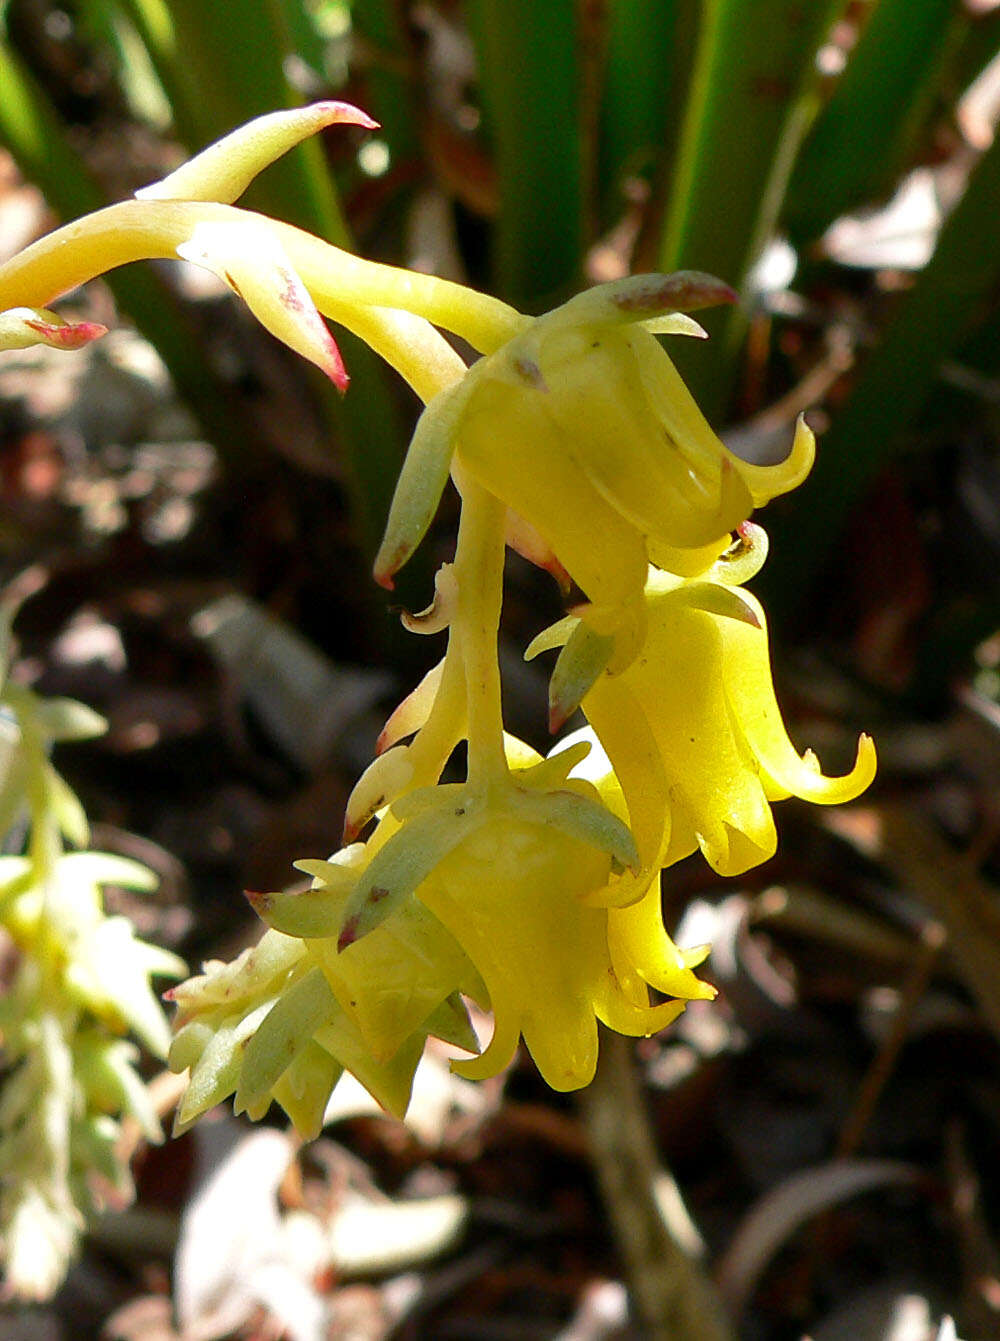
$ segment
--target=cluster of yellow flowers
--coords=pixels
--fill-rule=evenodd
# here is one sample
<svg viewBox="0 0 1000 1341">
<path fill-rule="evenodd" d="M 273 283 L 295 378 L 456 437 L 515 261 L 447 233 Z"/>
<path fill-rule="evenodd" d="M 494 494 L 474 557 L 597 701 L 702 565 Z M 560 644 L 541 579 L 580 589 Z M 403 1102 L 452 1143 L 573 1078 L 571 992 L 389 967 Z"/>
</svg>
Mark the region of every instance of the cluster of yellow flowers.
<svg viewBox="0 0 1000 1341">
<path fill-rule="evenodd" d="M 140 1052 L 121 1035 L 134 1033 L 154 1055 L 165 1056 L 170 1042 L 169 1026 L 149 983 L 152 975 L 181 976 L 186 967 L 175 955 L 137 939 L 128 919 L 104 913 L 101 887 L 110 884 L 143 891 L 156 887 L 155 874 L 132 860 L 88 849 L 88 825 L 80 803 L 48 758 L 53 743 L 85 739 L 105 730 L 103 719 L 83 705 L 66 699 L 45 699 L 8 679 L 10 611 L 0 604 L 0 837 L 23 830 L 25 853 L 0 856 L 0 932 L 17 953 L 6 994 L 0 1002 L 0 1028 L 6 1072 L 0 1106 L 0 1228 L 8 1287 L 24 1297 L 45 1298 L 60 1284 L 88 1212 L 130 1187 L 128 1167 L 122 1160 L 121 1119 L 130 1116 L 149 1139 L 159 1139 L 160 1125 L 136 1066 Z M 57 343 L 69 327 L 56 321 L 53 328 Z"/>
<path fill-rule="evenodd" d="M 304 1133 L 318 1131 L 333 1086 L 346 1068 L 389 1110 L 402 1114 L 427 1036 L 447 1039 L 473 1054 L 453 1066 L 466 1077 L 487 1077 L 507 1066 L 522 1038 L 547 1082 L 561 1091 L 588 1084 L 596 1065 L 599 1022 L 628 1035 L 648 1035 L 676 1017 L 688 1000 L 714 995 L 693 971 L 706 951 L 679 951 L 663 929 L 659 871 L 699 848 L 718 872 L 733 875 L 770 857 L 777 845 L 770 802 L 792 794 L 825 804 L 853 799 L 872 781 L 876 758 L 866 736 L 851 774 L 832 780 L 790 744 L 773 694 L 764 611 L 742 586 L 764 560 L 765 540 L 750 511 L 801 482 L 813 462 L 813 435 L 800 421 L 789 458 L 778 466 L 752 466 L 731 454 L 709 428 L 656 336 L 705 334 L 688 313 L 734 295 L 704 274 L 643 275 L 596 287 L 537 320 L 455 284 L 359 260 L 287 225 L 231 206 L 254 174 L 293 143 L 334 120 L 369 124 L 357 110 L 329 102 L 252 122 L 139 196 L 60 230 L 0 269 L 0 303 L 42 304 L 101 270 L 144 256 L 183 256 L 220 274 L 273 332 L 345 385 L 346 374 L 321 313 L 358 333 L 386 358 L 427 402 L 401 475 L 374 575 L 386 587 L 423 537 L 450 475 L 463 501 L 455 559 L 438 573 L 432 607 L 405 622 L 418 633 L 448 632 L 446 656 L 392 715 L 348 806 L 344 847 L 327 860 L 300 861 L 311 890 L 249 896 L 270 930 L 232 965 L 214 963 L 170 993 L 178 1008 L 171 1065 L 192 1070 L 181 1125 L 230 1094 L 253 1116 L 277 1099 Z M 505 546 L 509 544 L 583 593 L 566 618 L 536 638 L 528 654 L 561 647 L 551 679 L 550 724 L 555 731 L 580 707 L 590 725 L 543 757 L 504 732 L 497 652 Z M 493 1037 L 481 1054 L 466 1011 L 467 998 L 493 1013 Z M 459 334 L 483 355 L 467 369 L 436 327 Z M 441 784 L 444 767 L 465 742 L 466 781 Z"/>
</svg>

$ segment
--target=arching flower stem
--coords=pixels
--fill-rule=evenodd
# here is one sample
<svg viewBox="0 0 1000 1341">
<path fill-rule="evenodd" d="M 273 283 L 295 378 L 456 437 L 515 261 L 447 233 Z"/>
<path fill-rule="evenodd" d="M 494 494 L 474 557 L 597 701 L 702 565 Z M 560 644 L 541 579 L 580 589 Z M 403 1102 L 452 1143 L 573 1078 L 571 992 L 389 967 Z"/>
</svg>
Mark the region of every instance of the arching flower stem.
<svg viewBox="0 0 1000 1341">
<path fill-rule="evenodd" d="M 505 506 L 465 475 L 461 479 L 462 509 L 454 567 L 459 596 L 442 679 L 430 716 L 412 744 L 411 760 L 416 766 L 413 787 L 434 782 L 462 732 L 467 718 L 469 787 L 484 792 L 509 777 L 504 751 L 500 682 L 496 647 L 500 616 L 505 548 Z M 353 309 L 342 322 L 367 342 L 402 376 L 425 402 L 466 374 L 465 363 L 428 320 L 401 310 Z M 457 670 L 460 664 L 464 675 L 465 711 L 459 709 Z"/>
<path fill-rule="evenodd" d="M 452 633 L 458 639 L 464 667 L 468 720 L 468 784 L 473 794 L 484 794 L 510 779 L 504 749 L 500 678 L 497 654 L 505 547 L 504 534 L 505 507 L 501 502 L 471 481 L 463 481 L 463 503 L 454 571 L 458 586 L 458 607 Z"/>
<path fill-rule="evenodd" d="M 289 224 L 229 205 L 201 201 L 129 200 L 110 206 L 49 233 L 5 264 L 0 282 L 0 309 L 21 305 L 43 307 L 60 295 L 117 266 L 141 259 L 176 259 L 178 246 L 188 243 L 200 228 L 239 227 L 253 221 L 279 242 L 322 313 L 336 321 L 355 305 L 406 309 L 465 338 L 475 349 L 489 353 L 530 325 L 530 320 L 500 300 L 434 276 L 407 271 L 353 256 Z"/>
</svg>

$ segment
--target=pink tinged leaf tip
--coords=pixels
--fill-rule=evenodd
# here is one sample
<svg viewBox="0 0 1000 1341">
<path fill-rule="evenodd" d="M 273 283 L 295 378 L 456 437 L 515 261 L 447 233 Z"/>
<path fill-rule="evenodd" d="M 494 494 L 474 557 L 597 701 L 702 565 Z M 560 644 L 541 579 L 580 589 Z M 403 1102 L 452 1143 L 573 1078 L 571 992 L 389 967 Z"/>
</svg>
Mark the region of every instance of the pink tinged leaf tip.
<svg viewBox="0 0 1000 1341">
<path fill-rule="evenodd" d="M 310 110 L 318 114 L 322 114 L 322 125 L 345 124 L 356 125 L 369 130 L 379 129 L 381 124 L 360 108 L 348 102 L 333 100 L 324 100 L 311 105 Z"/>
<path fill-rule="evenodd" d="M 263 169 L 313 134 L 335 123 L 354 125 L 373 130 L 378 124 L 360 109 L 346 102 L 327 100 L 303 107 L 267 113 L 239 127 L 206 148 L 161 180 L 150 184 L 134 193 L 139 200 L 161 200 L 212 201 L 225 204 L 233 204 Z"/>
<path fill-rule="evenodd" d="M 272 905 L 273 899 L 271 895 L 267 893 L 244 890 L 244 896 L 258 915 L 263 918 Z"/>
<path fill-rule="evenodd" d="M 554 735 L 562 729 L 569 717 L 575 709 L 566 710 L 566 705 L 562 704 L 551 704 L 548 713 L 548 729 L 549 733 Z"/>
<path fill-rule="evenodd" d="M 55 324 L 40 321 L 28 320 L 25 324 L 37 332 L 45 343 L 52 346 L 69 350 L 78 349 L 106 334 L 108 328 L 101 323 L 86 321 L 77 323 Z"/>
<path fill-rule="evenodd" d="M 337 941 L 338 952 L 342 952 L 355 942 L 358 938 L 359 914 L 355 914 L 346 919 Z"/>
<path fill-rule="evenodd" d="M 375 582 L 385 590 L 390 592 L 395 590 L 394 575 L 402 566 L 409 554 L 408 550 L 400 549 L 389 555 L 380 555 L 379 560 L 373 569 L 373 575 Z"/>
<path fill-rule="evenodd" d="M 377 758 L 405 737 L 419 730 L 427 721 L 441 685 L 444 668 L 444 659 L 429 670 L 418 684 L 392 712 L 382 729 L 376 742 L 375 753 Z"/>
<path fill-rule="evenodd" d="M 42 344 L 61 350 L 75 350 L 106 334 L 108 328 L 100 323 L 90 321 L 67 322 L 56 313 L 42 308 L 37 309 L 21 306 L 0 312 L 0 350 L 12 350 L 28 348 Z"/>
</svg>

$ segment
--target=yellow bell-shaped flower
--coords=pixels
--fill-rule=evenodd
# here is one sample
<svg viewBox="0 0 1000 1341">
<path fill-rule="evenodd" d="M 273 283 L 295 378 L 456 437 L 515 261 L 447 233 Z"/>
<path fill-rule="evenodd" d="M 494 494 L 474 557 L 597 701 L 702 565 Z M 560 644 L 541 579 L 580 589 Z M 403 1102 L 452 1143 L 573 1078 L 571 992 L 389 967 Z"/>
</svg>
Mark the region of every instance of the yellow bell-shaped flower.
<svg viewBox="0 0 1000 1341">
<path fill-rule="evenodd" d="M 710 276 L 683 272 L 673 275 L 641 275 L 592 288 L 539 319 L 470 369 L 462 381 L 431 400 L 417 427 L 376 564 L 376 576 L 386 586 L 418 542 L 430 520 L 449 471 L 457 461 L 459 488 L 466 473 L 527 522 L 596 606 L 620 612 L 640 595 L 649 559 L 686 575 L 705 570 L 728 544 L 729 534 L 756 506 L 800 483 L 813 463 L 813 439 L 806 425 L 800 424 L 790 458 L 776 466 L 749 465 L 729 452 L 709 427 L 655 333 L 705 334 L 685 311 L 732 299 L 732 291 Z"/>
<path fill-rule="evenodd" d="M 583 709 L 611 762 L 628 806 L 629 821 L 645 866 L 656 849 L 655 864 L 665 866 L 699 848 L 713 867 L 722 875 L 736 875 L 768 859 L 776 849 L 776 836 L 770 802 L 793 795 L 823 805 L 853 800 L 872 782 L 877 762 L 873 742 L 862 734 L 854 767 L 845 777 L 825 778 L 810 751 L 800 757 L 786 734 L 772 683 L 765 615 L 759 601 L 738 586 L 722 580 L 727 568 L 722 560 L 702 580 L 684 580 L 652 568 L 645 589 L 647 625 L 645 641 L 637 658 L 620 673 L 600 672 L 582 698 Z"/>
<path fill-rule="evenodd" d="M 587 1085 L 594 1075 L 598 1049 L 598 1019 L 622 1034 L 649 1035 L 674 1020 L 685 1004 L 677 999 L 650 1007 L 648 993 L 628 994 L 615 977 L 608 941 L 608 909 L 589 906 L 584 900 L 605 885 L 610 875 L 610 859 L 597 848 L 567 835 L 501 815 L 481 826 L 435 868 L 419 889 L 418 897 L 452 933 L 483 976 L 494 1017 L 494 1034 L 481 1057 L 452 1064 L 457 1072 L 473 1080 L 496 1074 L 510 1062 L 521 1036 L 547 1084 L 561 1092 Z"/>
</svg>

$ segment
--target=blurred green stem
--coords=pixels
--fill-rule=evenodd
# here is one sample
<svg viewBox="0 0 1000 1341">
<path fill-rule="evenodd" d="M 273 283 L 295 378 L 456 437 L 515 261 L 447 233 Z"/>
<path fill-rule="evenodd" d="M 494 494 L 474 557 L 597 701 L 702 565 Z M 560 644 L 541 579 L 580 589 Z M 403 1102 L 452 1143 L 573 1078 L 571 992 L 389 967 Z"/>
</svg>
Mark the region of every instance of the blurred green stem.
<svg viewBox="0 0 1000 1341">
<path fill-rule="evenodd" d="M 589 1138 L 591 1157 L 608 1213 L 611 1228 L 627 1274 L 640 1334 L 649 1341 L 734 1341 L 734 1335 L 708 1276 L 680 1245 L 668 1225 L 654 1192 L 663 1172 L 656 1151 L 644 1095 L 634 1063 L 632 1040 L 602 1029 L 598 1067 L 592 1084 L 580 1093 L 580 1106 Z"/>
<path fill-rule="evenodd" d="M 579 282 L 584 244 L 584 202 L 577 0 L 469 0 L 469 21 L 477 47 L 486 129 L 493 144 L 498 172 L 501 206 L 497 221 L 494 266 L 498 292 L 517 306 L 540 311 L 566 295 Z"/>
</svg>

